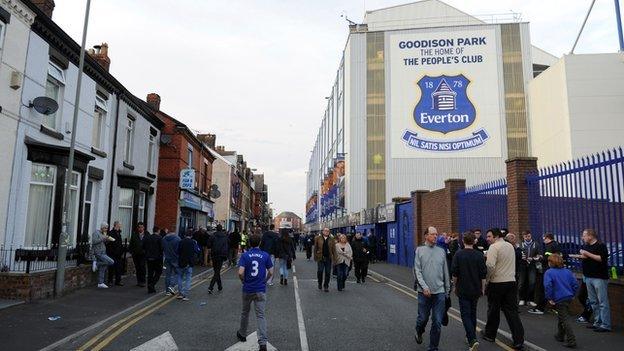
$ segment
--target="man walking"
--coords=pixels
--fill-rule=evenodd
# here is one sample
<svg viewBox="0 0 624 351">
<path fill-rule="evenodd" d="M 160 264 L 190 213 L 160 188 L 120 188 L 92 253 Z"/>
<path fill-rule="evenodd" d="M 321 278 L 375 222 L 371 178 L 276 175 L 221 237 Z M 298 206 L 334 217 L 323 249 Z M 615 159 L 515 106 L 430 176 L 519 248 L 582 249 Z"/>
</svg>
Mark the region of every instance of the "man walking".
<svg viewBox="0 0 624 351">
<path fill-rule="evenodd" d="M 332 263 L 336 261 L 335 244 L 336 244 L 334 238 L 330 236 L 330 232 L 329 228 L 325 227 L 322 232 L 322 235 L 317 236 L 314 241 L 315 250 L 314 251 L 314 258 L 317 263 L 317 272 L 318 288 L 319 290 L 324 289 L 325 293 L 329 291 L 329 284 L 332 272 Z"/>
<path fill-rule="evenodd" d="M 236 264 L 238 255 L 238 251 L 241 240 L 241 236 L 236 227 L 233 232 L 229 234 L 228 239 L 228 245 L 229 249 L 228 252 L 229 264 L 230 266 L 234 266 Z"/>
<path fill-rule="evenodd" d="M 228 255 L 228 238 L 225 232 L 220 224 L 217 225 L 215 234 L 211 238 L 210 246 L 212 247 L 211 252 L 212 256 L 213 268 L 213 276 L 209 285 L 208 293 L 212 294 L 215 283 L 216 283 L 219 291 L 222 291 L 221 271 L 223 264 L 227 259 Z"/>
<path fill-rule="evenodd" d="M 276 246 L 279 238 L 277 233 L 274 230 L 275 227 L 274 224 L 270 224 L 269 228 L 270 230 L 263 233 L 261 238 L 260 249 L 265 252 L 267 252 L 270 256 L 271 261 L 274 266 L 275 263 Z M 268 281 L 269 286 L 274 286 L 273 279 L 273 275 Z"/>
<path fill-rule="evenodd" d="M 252 248 L 240 256 L 238 275 L 242 283 L 242 309 L 240 327 L 236 334 L 239 341 L 244 342 L 246 341 L 249 314 L 252 302 L 254 303 L 255 309 L 259 350 L 267 350 L 267 344 L 268 340 L 266 320 L 264 316 L 266 303 L 266 282 L 273 274 L 273 266 L 269 254 L 259 249 L 258 247 L 261 241 L 261 236 L 254 234 L 249 237 L 249 243 Z"/>
<path fill-rule="evenodd" d="M 476 338 L 477 314 L 477 305 L 479 297 L 485 293 L 485 281 L 487 270 L 483 254 L 479 251 L 472 248 L 475 243 L 475 237 L 473 233 L 468 233 L 463 236 L 464 249 L 459 250 L 453 257 L 451 272 L 453 277 L 453 285 L 456 293 L 459 299 L 460 313 L 470 351 L 476 350 L 479 344 Z"/>
<path fill-rule="evenodd" d="M 355 272 L 357 283 L 364 283 L 367 275 L 368 270 L 368 266 L 369 252 L 367 244 L 363 241 L 361 233 L 357 232 L 351 244 L 353 253 L 353 260 Z"/>
<path fill-rule="evenodd" d="M 193 267 L 196 263 L 197 256 L 200 252 L 200 248 L 197 242 L 192 237 L 192 233 L 187 231 L 185 237 L 179 244 L 179 255 L 178 264 L 179 268 L 178 281 L 178 287 L 179 295 L 176 297 L 184 301 L 189 301 L 189 293 L 191 285 Z"/>
<path fill-rule="evenodd" d="M 537 271 L 536 268 L 536 264 L 539 260 L 539 255 L 540 251 L 537 243 L 533 239 L 530 231 L 523 231 L 523 239 L 521 247 L 522 253 L 522 259 L 520 263 L 519 282 L 520 297 L 519 306 L 524 306 L 526 304 L 532 307 L 537 306 L 534 302 L 535 298 L 535 288 Z"/>
<path fill-rule="evenodd" d="M 429 227 L 425 232 L 424 236 L 425 240 L 425 245 L 419 246 L 416 250 L 414 264 L 414 272 L 416 283 L 416 289 L 418 293 L 418 315 L 416 325 L 416 332 L 415 337 L 417 344 L 421 344 L 423 340 L 422 336 L 425 332 L 425 328 L 431 315 L 432 323 L 428 350 L 433 351 L 437 351 L 441 333 L 441 327 L 442 321 L 445 311 L 446 299 L 450 293 L 450 286 L 449 271 L 446 258 L 446 252 L 436 245 L 437 237 L 438 233 L 436 227 Z"/>
<path fill-rule="evenodd" d="M 174 296 L 176 293 L 176 286 L 178 282 L 179 252 L 179 245 L 181 238 L 174 232 L 168 232 L 162 240 L 162 244 L 164 255 L 164 259 L 166 271 L 165 284 L 165 292 L 167 296 Z"/>
<path fill-rule="evenodd" d="M 155 287 L 162 273 L 163 261 L 163 252 L 162 239 L 159 233 L 160 229 L 154 226 L 152 234 L 148 234 L 144 240 L 144 246 L 147 265 L 147 290 L 148 294 L 154 293 L 156 292 Z"/>
<path fill-rule="evenodd" d="M 146 275 L 146 263 L 144 247 L 145 231 L 145 227 L 143 222 L 138 222 L 136 231 L 132 234 L 129 246 L 129 250 L 132 255 L 133 260 L 135 267 L 137 282 L 137 286 L 141 287 L 145 287 Z"/>
<path fill-rule="evenodd" d="M 109 257 L 114 260 L 114 264 L 108 268 L 108 285 L 110 286 L 114 285 L 119 286 L 123 286 L 123 283 L 121 282 L 121 278 L 123 271 L 123 264 L 122 260 L 123 254 L 123 244 L 121 234 L 121 226 L 119 221 L 115 221 L 112 230 L 110 230 L 108 234 L 115 241 L 110 241 L 110 240 L 106 242 L 106 252 Z"/>
<path fill-rule="evenodd" d="M 598 240 L 598 235 L 594 229 L 585 229 L 582 234 L 582 239 L 585 244 L 578 255 L 570 255 L 571 257 L 580 258 L 582 262 L 583 275 L 587 286 L 588 298 L 594 313 L 594 323 L 586 327 L 592 329 L 597 333 L 611 332 L 610 308 L 608 296 L 608 281 L 609 277 L 608 270 L 608 251 L 606 245 Z"/>
<path fill-rule="evenodd" d="M 482 332 L 482 338 L 487 341 L 494 342 L 500 322 L 500 312 L 502 308 L 512 335 L 514 349 L 522 349 L 524 342 L 524 329 L 518 314 L 517 295 L 517 286 L 515 278 L 515 271 L 516 259 L 514 247 L 508 242 L 504 240 L 504 234 L 497 228 L 489 229 L 487 235 L 492 237 L 493 242 L 489 246 L 486 263 L 487 269 L 487 291 L 488 305 L 487 322 L 485 328 Z"/>
</svg>

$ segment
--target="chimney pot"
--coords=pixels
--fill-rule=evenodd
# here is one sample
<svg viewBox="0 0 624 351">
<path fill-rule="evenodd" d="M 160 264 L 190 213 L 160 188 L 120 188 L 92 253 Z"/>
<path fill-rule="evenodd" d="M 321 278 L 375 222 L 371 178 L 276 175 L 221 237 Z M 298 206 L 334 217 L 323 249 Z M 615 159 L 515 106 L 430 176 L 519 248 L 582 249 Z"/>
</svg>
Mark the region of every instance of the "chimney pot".
<svg viewBox="0 0 624 351">
<path fill-rule="evenodd" d="M 93 48 L 88 50 L 88 54 L 93 58 L 107 71 L 109 71 L 111 61 L 108 55 L 108 43 L 103 43 L 100 45 L 94 45 Z"/>
<path fill-rule="evenodd" d="M 55 4 L 54 0 L 31 0 L 33 4 L 39 8 L 44 14 L 51 18 L 55 7 Z"/>
<path fill-rule="evenodd" d="M 149 93 L 146 98 L 146 101 L 151 108 L 157 111 L 161 110 L 160 109 L 161 98 L 158 94 L 154 93 Z"/>
</svg>

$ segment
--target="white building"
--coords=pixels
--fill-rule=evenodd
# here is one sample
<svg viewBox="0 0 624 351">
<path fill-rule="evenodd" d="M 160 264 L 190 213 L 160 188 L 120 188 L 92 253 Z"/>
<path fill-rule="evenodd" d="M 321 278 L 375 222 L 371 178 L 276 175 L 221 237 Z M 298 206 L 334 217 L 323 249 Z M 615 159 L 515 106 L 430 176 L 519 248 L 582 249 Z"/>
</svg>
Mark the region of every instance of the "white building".
<svg viewBox="0 0 624 351">
<path fill-rule="evenodd" d="M 556 61 L 555 57 L 531 46 L 528 24 L 509 16 L 493 17 L 483 20 L 469 15 L 438 0 L 425 0 L 417 2 L 366 12 L 363 24 L 351 25 L 347 40 L 309 163 L 307 200 L 318 194 L 318 217 L 332 218 L 389 202 L 395 197 L 408 196 L 412 190 L 430 190 L 439 188 L 446 178 L 463 178 L 471 185 L 503 177 L 506 159 L 530 155 L 528 132 L 528 81 Z M 311 212 L 313 201 L 308 201 L 306 212 Z M 317 222 L 316 218 L 307 218 L 305 222 Z"/>
<path fill-rule="evenodd" d="M 23 79 L 26 62 L 27 48 L 24 44 L 28 42 L 30 29 L 35 17 L 34 12 L 18 0 L 0 0 L 0 139 L 3 143 L 3 147 L 0 153 L 0 164 L 4 166 L 0 168 L 0 224 L 6 223 L 12 166 L 17 134 L 17 129 L 22 100 Z M 5 230 L 0 230 L 0 244 L 4 243 Z"/>
<path fill-rule="evenodd" d="M 213 198 L 214 203 L 215 222 L 222 225 L 226 229 L 230 229 L 229 225 L 231 218 L 231 186 L 232 178 L 236 171 L 236 169 L 234 165 L 224 157 L 217 152 L 211 149 L 209 149 L 215 159 L 212 165 L 212 183 L 217 186 L 221 196 L 217 198 Z"/>
<path fill-rule="evenodd" d="M 530 112 L 531 148 L 533 156 L 537 157 L 539 166 L 552 165 L 624 145 L 624 67 L 624 53 L 611 53 L 609 54 L 596 54 L 566 55 L 529 83 L 529 94 L 531 99 Z"/>
<path fill-rule="evenodd" d="M 6 236 L 3 243 L 7 245 L 30 247 L 48 247 L 58 242 L 61 226 L 63 188 L 67 178 L 71 180 L 69 242 L 70 246 L 87 239 L 101 222 L 121 221 L 123 229 L 122 236 L 128 237 L 132 227 L 139 221 L 146 222 L 148 227 L 153 226 L 159 135 L 163 124 L 144 102 L 134 96 L 108 72 L 107 46 L 103 44 L 86 56 L 78 116 L 75 164 L 71 178 L 66 176 L 73 114 L 78 71 L 79 45 L 32 3 L 27 3 L 36 16 L 29 37 L 20 44 L 27 44 L 26 65 L 21 100 L 27 102 L 39 96 L 47 96 L 57 101 L 59 108 L 54 114 L 44 115 L 27 106 L 22 106 L 18 115 L 17 137 L 10 141 L 2 138 L 2 151 L 14 147 L 8 201 L 8 215 L 6 219 Z"/>
</svg>

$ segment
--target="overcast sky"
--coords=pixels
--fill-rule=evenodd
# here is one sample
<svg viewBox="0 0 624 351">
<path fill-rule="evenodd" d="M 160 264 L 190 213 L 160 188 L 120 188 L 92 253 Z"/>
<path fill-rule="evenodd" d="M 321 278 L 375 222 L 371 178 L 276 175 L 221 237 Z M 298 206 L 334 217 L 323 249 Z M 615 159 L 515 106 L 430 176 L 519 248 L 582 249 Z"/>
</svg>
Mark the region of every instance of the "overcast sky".
<svg viewBox="0 0 624 351">
<path fill-rule="evenodd" d="M 112 74 L 137 96 L 144 99 L 148 92 L 157 92 L 162 98 L 161 109 L 197 131 L 217 134 L 217 144 L 244 155 L 250 167 L 264 174 L 269 187 L 269 198 L 277 213 L 286 209 L 303 216 L 305 200 L 305 174 L 313 144 L 325 106 L 325 96 L 329 95 L 347 37 L 347 23 L 339 16 L 344 12 L 354 22 L 361 22 L 365 11 L 410 2 L 393 0 L 306 0 L 131 0 L 92 0 L 87 43 L 88 47 L 104 42 L 108 42 Z M 523 21 L 531 22 L 531 38 L 533 44 L 557 56 L 569 52 L 591 0 L 447 0 L 446 2 L 469 14 L 478 15 L 521 13 Z M 598 0 L 575 53 L 616 52 L 618 48 L 617 31 L 613 0 Z M 56 0 L 53 19 L 79 43 L 81 39 L 85 0 Z"/>
</svg>

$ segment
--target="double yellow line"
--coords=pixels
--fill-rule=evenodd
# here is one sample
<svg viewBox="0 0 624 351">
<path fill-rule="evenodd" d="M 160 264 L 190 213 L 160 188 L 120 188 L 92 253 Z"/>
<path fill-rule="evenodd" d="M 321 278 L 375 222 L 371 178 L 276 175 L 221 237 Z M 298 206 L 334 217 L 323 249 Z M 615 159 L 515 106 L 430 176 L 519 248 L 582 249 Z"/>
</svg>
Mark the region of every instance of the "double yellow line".
<svg viewBox="0 0 624 351">
<path fill-rule="evenodd" d="M 176 298 L 169 296 L 163 296 L 150 304 L 132 313 L 126 317 L 114 323 L 104 330 L 93 337 L 83 345 L 76 350 L 80 351 L 84 351 L 89 349 L 93 351 L 97 351 L 101 350 L 109 344 L 122 333 L 147 316 L 175 300 Z M 213 276 L 211 275 L 196 281 L 190 286 L 193 288 L 205 282 Z M 229 267 L 222 270 L 222 274 L 231 269 Z"/>
<path fill-rule="evenodd" d="M 392 284 L 387 282 L 384 284 L 400 292 L 417 300 L 419 298 L 415 294 L 401 287 Z M 495 343 L 504 350 L 509 351 L 513 351 L 513 349 L 498 339 L 495 339 Z M 462 321 L 460 317 L 452 313 L 447 313 L 449 317 L 450 317 L 462 323 Z M 382 283 L 382 281 L 376 278 L 371 275 L 370 277 L 374 282 Z M 482 329 L 478 326 L 476 327 L 477 332 L 481 332 Z M 377 273 L 373 273 L 383 278 L 386 278 L 381 275 Z"/>
</svg>

